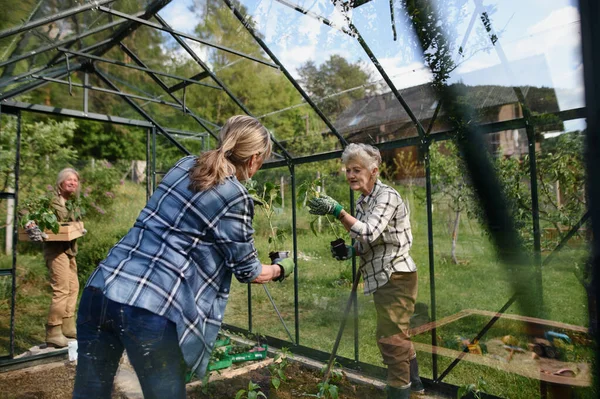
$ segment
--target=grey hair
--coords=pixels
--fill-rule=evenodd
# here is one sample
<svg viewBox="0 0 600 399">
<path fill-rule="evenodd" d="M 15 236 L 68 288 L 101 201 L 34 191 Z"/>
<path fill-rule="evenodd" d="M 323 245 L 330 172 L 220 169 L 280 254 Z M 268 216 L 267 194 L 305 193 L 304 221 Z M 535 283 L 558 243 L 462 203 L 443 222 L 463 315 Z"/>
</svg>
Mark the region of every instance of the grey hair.
<svg viewBox="0 0 600 399">
<path fill-rule="evenodd" d="M 357 162 L 371 171 L 375 168 L 380 166 L 382 161 L 379 149 L 370 145 L 359 143 L 351 143 L 344 150 L 341 157 L 342 163 L 346 165 L 351 161 L 355 161 Z"/>
<path fill-rule="evenodd" d="M 61 195 L 61 186 L 67 179 L 70 175 L 75 175 L 79 182 L 80 178 L 79 174 L 75 169 L 71 168 L 64 168 L 58 173 L 56 185 L 57 193 Z M 77 196 L 78 196 L 80 192 L 81 186 L 79 185 L 75 194 Z"/>
</svg>

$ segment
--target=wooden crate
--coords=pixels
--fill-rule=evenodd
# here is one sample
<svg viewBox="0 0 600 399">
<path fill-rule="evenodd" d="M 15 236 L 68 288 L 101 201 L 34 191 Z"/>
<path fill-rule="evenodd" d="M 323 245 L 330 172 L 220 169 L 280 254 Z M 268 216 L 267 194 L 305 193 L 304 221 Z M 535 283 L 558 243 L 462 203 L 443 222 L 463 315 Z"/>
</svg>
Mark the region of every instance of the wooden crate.
<svg viewBox="0 0 600 399">
<path fill-rule="evenodd" d="M 79 237 L 83 236 L 84 227 L 84 223 L 80 221 L 76 222 L 61 223 L 58 234 L 54 234 L 51 230 L 45 230 L 45 232 L 49 237 L 43 241 L 70 241 Z M 29 237 L 24 228 L 19 228 L 18 233 L 18 239 L 21 241 L 31 241 Z"/>
</svg>

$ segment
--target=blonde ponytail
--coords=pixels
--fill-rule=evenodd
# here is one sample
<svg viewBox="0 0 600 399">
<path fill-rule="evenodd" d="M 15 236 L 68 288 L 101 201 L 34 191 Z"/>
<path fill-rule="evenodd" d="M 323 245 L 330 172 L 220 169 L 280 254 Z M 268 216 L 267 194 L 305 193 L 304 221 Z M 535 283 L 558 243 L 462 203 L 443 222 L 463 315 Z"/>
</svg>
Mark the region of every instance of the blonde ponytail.
<svg viewBox="0 0 600 399">
<path fill-rule="evenodd" d="M 230 118 L 221 129 L 219 136 L 219 148 L 202 153 L 198 158 L 195 165 L 190 170 L 190 190 L 196 192 L 206 190 L 224 182 L 225 178 L 240 171 L 243 177 L 247 177 L 248 161 L 254 154 L 260 154 L 265 160 L 271 155 L 271 143 L 268 130 L 256 119 L 245 115 L 238 115 Z"/>
</svg>

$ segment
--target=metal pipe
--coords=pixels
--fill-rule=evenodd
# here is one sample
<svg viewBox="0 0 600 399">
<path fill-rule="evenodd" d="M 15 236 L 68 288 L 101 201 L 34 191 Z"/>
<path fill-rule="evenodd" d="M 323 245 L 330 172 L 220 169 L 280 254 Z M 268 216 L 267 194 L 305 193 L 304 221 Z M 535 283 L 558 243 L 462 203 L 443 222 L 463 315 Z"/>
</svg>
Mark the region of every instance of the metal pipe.
<svg viewBox="0 0 600 399">
<path fill-rule="evenodd" d="M 437 320 L 437 308 L 435 284 L 435 269 L 434 248 L 433 225 L 433 216 L 432 211 L 433 207 L 432 198 L 432 190 L 430 164 L 430 141 L 426 140 L 422 147 L 425 153 L 426 190 L 427 221 L 428 237 L 428 252 L 429 268 L 430 296 L 431 320 Z M 438 367 L 438 362 L 437 353 L 432 352 L 432 376 L 435 381 L 437 379 Z M 437 337 L 436 328 L 434 327 L 431 333 L 431 340 L 433 348 L 437 346 Z"/>
<path fill-rule="evenodd" d="M 292 76 L 275 55 L 264 42 L 256 33 L 253 27 L 247 22 L 245 18 L 233 4 L 230 0 L 222 0 L 229 7 L 236 17 L 243 25 L 246 29 L 254 38 L 261 47 L 279 67 L 286 77 L 311 107 L 321 118 L 323 122 L 327 125 L 330 130 L 338 139 L 344 148 L 348 144 L 346 140 L 337 130 L 329 120 Z"/>
<path fill-rule="evenodd" d="M 83 112 L 87 114 L 88 112 L 89 95 L 89 91 L 87 87 L 85 87 L 89 85 L 89 74 L 88 72 L 84 72 L 84 86 L 83 107 Z"/>
<path fill-rule="evenodd" d="M 582 217 L 579 222 L 572 226 L 568 233 L 562 239 L 552 252 L 546 256 L 542 263 L 542 266 L 548 264 L 555 254 L 559 252 L 570 239 L 574 236 L 581 226 L 585 224 L 589 218 L 590 214 L 589 209 Z"/>
<path fill-rule="evenodd" d="M 470 342 L 474 343 L 479 341 L 495 323 L 501 316 L 513 303 L 516 300 L 517 296 L 515 293 L 492 318 L 476 336 Z M 464 357 L 469 351 L 468 345 L 463 350 L 459 355 L 438 378 L 434 379 L 434 382 L 437 383 L 441 382 L 450 372 Z M 431 331 L 433 335 L 435 330 L 435 329 Z"/>
<path fill-rule="evenodd" d="M 10 328 L 10 347 L 9 352 L 11 357 L 14 357 L 14 340 L 15 330 L 14 326 L 15 322 L 16 300 L 16 290 L 17 284 L 16 280 L 17 268 L 17 251 L 16 246 L 18 242 L 18 232 L 17 213 L 15 212 L 13 219 L 13 235 L 12 258 L 12 282 L 11 305 Z M 16 141 L 15 166 L 15 177 L 14 210 L 19 209 L 19 192 L 20 170 L 21 146 L 22 117 L 21 112 L 18 112 L 17 117 Z"/>
<path fill-rule="evenodd" d="M 344 33 L 350 37 L 354 37 L 352 33 L 344 27 L 338 26 L 332 22 L 328 19 L 317 14 L 307 9 L 286 0 L 275 0 L 278 2 L 303 14 L 314 19 L 319 21 L 324 24 L 332 28 Z"/>
<path fill-rule="evenodd" d="M 296 266 L 294 269 L 294 309 L 296 346 L 300 344 L 300 334 L 299 311 L 299 283 L 298 258 L 297 229 L 297 208 L 296 197 L 297 193 L 296 188 L 297 183 L 295 173 L 295 165 L 291 162 L 289 166 L 291 177 L 291 196 L 292 218 L 293 232 L 292 230 L 293 259 Z"/>
<path fill-rule="evenodd" d="M 69 50 L 65 48 L 59 47 L 58 50 L 64 53 L 71 54 L 94 60 L 111 64 L 127 68 L 141 71 L 171 78 L 176 79 L 187 82 L 191 84 L 195 84 L 215 89 L 222 90 L 220 87 L 208 84 L 195 80 L 159 71 L 153 70 L 149 68 L 128 64 L 124 62 L 105 58 L 81 52 L 77 51 Z"/>
<path fill-rule="evenodd" d="M 147 72 L 151 78 L 179 104 L 183 106 L 181 107 L 199 124 L 216 139 L 218 140 L 217 135 L 205 124 L 210 124 L 220 129 L 221 127 L 209 121 L 204 120 L 198 116 L 188 108 L 171 92 L 164 82 L 153 73 L 151 72 Z M 120 46 L 123 51 L 139 65 L 145 68 L 146 64 L 131 50 L 123 43 L 120 43 Z"/>
<path fill-rule="evenodd" d="M 420 122 L 416 117 L 409 106 L 406 102 L 389 77 L 370 48 L 362 37 L 357 28 L 353 25 L 351 21 L 348 21 L 350 29 L 355 35 L 356 39 L 380 74 L 396 98 L 400 103 L 411 120 L 414 124 L 420 137 L 424 137 L 425 130 Z"/>
<path fill-rule="evenodd" d="M 143 127 L 148 128 L 152 126 L 152 124 L 146 121 L 123 118 L 109 115 L 91 113 L 87 113 L 77 110 L 58 108 L 50 106 L 13 101 L 5 101 L 7 100 L 1 102 L 2 106 L 14 111 L 15 113 L 20 111 L 20 110 L 43 114 L 60 115 L 74 118 L 92 120 L 102 122 L 112 123 L 120 125 Z"/>
<path fill-rule="evenodd" d="M 125 22 L 125 20 L 121 20 L 119 21 L 115 21 L 97 28 L 85 32 L 72 38 L 66 39 L 37 49 L 14 57 L 10 59 L 0 62 L 0 67 L 6 66 L 32 57 L 53 49 L 74 43 L 76 41 L 103 31 L 117 26 Z M 139 13 L 139 15 L 143 15 L 143 13 Z"/>
<path fill-rule="evenodd" d="M 354 361 L 359 362 L 360 355 L 359 350 L 359 320 L 358 309 L 357 292 L 355 292 L 354 299 L 354 304 L 353 308 L 354 312 Z M 352 216 L 355 216 L 355 194 L 353 190 L 349 187 L 350 207 L 350 212 Z M 353 282 L 358 272 L 356 263 L 356 256 L 353 256 L 351 261 L 352 265 L 352 270 Z M 351 245 L 354 245 L 355 240 L 353 238 L 351 241 Z"/>
<path fill-rule="evenodd" d="M 169 102 L 162 100 L 146 97 L 124 92 L 114 90 L 106 89 L 100 87 L 71 82 L 65 81 L 59 79 L 49 78 L 42 76 L 36 75 L 32 75 L 32 77 L 38 79 L 60 84 L 82 88 L 105 93 L 118 95 L 124 97 L 137 99 L 160 104 L 168 106 L 179 109 L 183 108 L 178 104 Z"/>
<path fill-rule="evenodd" d="M 207 41 L 173 29 L 150 22 L 144 19 L 137 18 L 124 13 L 101 6 L 97 8 L 106 13 L 130 20 L 168 33 L 182 37 L 195 42 L 209 46 L 240 57 L 248 59 L 273 68 L 278 69 L 277 65 L 268 62 L 260 59 L 235 50 L 213 43 Z M 153 16 L 158 19 L 158 14 Z"/>
<path fill-rule="evenodd" d="M 10 28 L 0 32 L 0 39 L 19 33 L 30 30 L 49 23 L 95 8 L 102 5 L 111 3 L 117 0 L 96 0 L 87 4 L 76 7 L 60 12 L 53 14 L 53 15 L 30 22 L 17 27 Z"/>
<path fill-rule="evenodd" d="M 267 287 L 267 285 L 263 284 L 262 285 L 263 287 L 265 292 L 275 311 L 281 323 L 289 337 L 291 342 L 294 343 L 294 339 L 291 334 L 284 320 L 275 303 Z"/>
<path fill-rule="evenodd" d="M 191 155 L 191 153 L 176 140 L 163 128 L 145 111 L 140 107 L 132 100 L 126 96 L 122 96 L 124 100 L 130 104 L 135 110 L 147 120 L 156 126 L 166 138 L 174 144 L 180 150 L 187 155 Z M 117 86 L 100 71 L 96 69 L 95 71 L 98 77 L 114 90 L 116 91 L 120 91 Z"/>
<path fill-rule="evenodd" d="M 247 108 L 226 86 L 210 69 L 191 48 L 185 41 L 180 38 L 177 34 L 171 33 L 173 37 L 184 49 L 211 77 L 227 94 L 229 98 L 233 101 L 249 116 L 254 116 Z M 282 152 L 287 159 L 292 159 L 291 155 L 275 138 L 271 133 L 271 139 Z M 165 27 L 170 29 L 170 27 L 166 21 L 156 14 L 155 18 Z"/>
<path fill-rule="evenodd" d="M 153 125 L 152 128 L 152 192 L 153 194 L 156 189 L 156 175 L 157 177 L 156 166 L 156 126 Z"/>
<path fill-rule="evenodd" d="M 129 36 L 143 24 L 141 21 L 145 21 L 152 17 L 156 17 L 158 12 L 171 2 L 173 0 L 147 0 L 150 4 L 147 5 L 143 15 L 139 18 L 130 16 L 129 14 L 120 13 L 123 18 L 129 20 L 128 23 L 123 25 L 111 38 L 110 42 L 96 51 L 94 55 L 100 56 L 103 55 L 125 38 Z"/>
<path fill-rule="evenodd" d="M 579 0 L 580 9 L 583 63 L 584 68 L 585 99 L 588 112 L 586 135 L 586 151 L 585 156 L 588 203 L 592 230 L 588 266 L 591 279 L 586 289 L 588 296 L 588 306 L 590 331 L 595 341 L 595 359 L 592 374 L 596 391 L 600 388 L 600 331 L 598 323 L 600 318 L 600 308 L 598 304 L 599 293 L 600 253 L 600 194 L 600 78 L 599 72 L 600 64 L 600 26 L 596 23 L 600 17 L 600 4 L 594 0 Z"/>
<path fill-rule="evenodd" d="M 334 345 L 334 346 L 331 352 L 327 366 L 324 372 L 323 383 L 329 379 L 330 372 L 336 357 L 337 351 L 344 331 L 345 325 L 349 315 L 352 304 L 355 301 L 357 288 L 360 280 L 361 274 L 356 272 L 353 283 L 350 295 L 343 313 L 342 315 L 342 319 Z"/>
<path fill-rule="evenodd" d="M 252 332 L 253 328 L 253 324 L 252 303 L 252 284 L 248 282 L 247 287 L 247 292 L 248 312 L 248 330 L 251 334 Z"/>
<path fill-rule="evenodd" d="M 150 200 L 151 190 L 150 170 L 151 172 L 150 163 L 151 159 L 150 157 L 150 153 L 151 147 L 150 149 L 151 137 L 151 129 L 146 129 L 146 201 Z"/>
</svg>

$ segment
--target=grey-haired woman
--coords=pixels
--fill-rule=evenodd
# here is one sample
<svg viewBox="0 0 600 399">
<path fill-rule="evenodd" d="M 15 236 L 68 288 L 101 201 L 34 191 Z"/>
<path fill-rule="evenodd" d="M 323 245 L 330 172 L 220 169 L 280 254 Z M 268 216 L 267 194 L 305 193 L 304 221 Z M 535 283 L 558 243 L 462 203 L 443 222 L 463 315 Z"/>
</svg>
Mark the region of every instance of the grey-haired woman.
<svg viewBox="0 0 600 399">
<path fill-rule="evenodd" d="M 414 348 L 410 340 L 409 331 L 410 318 L 413 314 L 417 295 L 417 267 L 409 253 L 412 242 L 412 236 L 408 207 L 395 189 L 377 179 L 381 158 L 378 148 L 363 144 L 350 144 L 342 153 L 342 161 L 345 166 L 347 181 L 352 189 L 361 193 L 356 203 L 356 218 L 346 212 L 338 202 L 327 196 L 320 196 L 309 201 L 310 212 L 318 215 L 331 214 L 337 217 L 356 242 L 354 246 L 347 246 L 347 256 L 335 258 L 339 260 L 349 259 L 354 253 L 360 257 L 360 269 L 365 283 L 364 293 L 373 295 L 377 316 L 377 327 L 376 336 L 379 349 L 388 370 L 387 385 L 388 399 L 408 399 L 411 391 L 420 394 L 425 392 L 418 371 L 418 365 Z"/>
<path fill-rule="evenodd" d="M 44 243 L 44 256 L 49 273 L 49 278 L 53 293 L 46 326 L 46 345 L 56 347 L 64 347 L 68 345 L 68 338 L 76 338 L 75 310 L 79 291 L 79 285 L 76 260 L 77 250 L 77 244 L 76 239 L 71 241 L 48 241 Z M 65 168 L 59 172 L 56 185 L 56 193 L 51 202 L 50 206 L 56 215 L 59 222 L 65 222 L 76 221 L 77 216 L 72 209 L 68 209 L 66 205 L 68 201 L 79 195 L 80 190 L 79 175 L 77 171 L 71 168 Z"/>
</svg>

